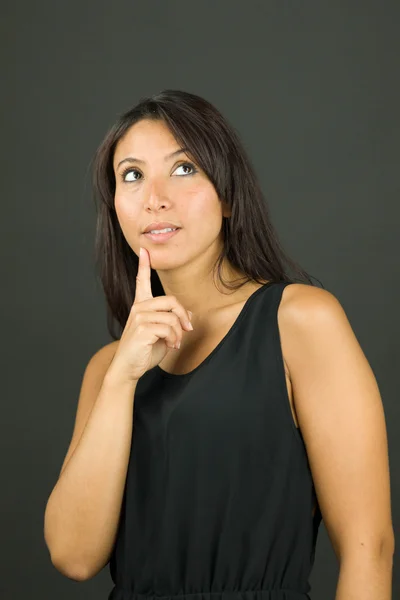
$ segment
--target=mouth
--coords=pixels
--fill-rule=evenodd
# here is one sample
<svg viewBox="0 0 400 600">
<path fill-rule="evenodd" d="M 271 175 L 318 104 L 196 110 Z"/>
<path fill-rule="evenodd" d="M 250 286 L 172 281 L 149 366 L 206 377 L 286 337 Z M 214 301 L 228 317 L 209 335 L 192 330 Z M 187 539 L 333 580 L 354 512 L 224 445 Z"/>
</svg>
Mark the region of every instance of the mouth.
<svg viewBox="0 0 400 600">
<path fill-rule="evenodd" d="M 167 241 L 174 236 L 179 232 L 181 228 L 178 228 L 173 231 L 164 233 L 158 233 L 158 234 L 147 232 L 143 234 L 144 236 L 153 242 L 158 243 L 159 243 Z"/>
</svg>

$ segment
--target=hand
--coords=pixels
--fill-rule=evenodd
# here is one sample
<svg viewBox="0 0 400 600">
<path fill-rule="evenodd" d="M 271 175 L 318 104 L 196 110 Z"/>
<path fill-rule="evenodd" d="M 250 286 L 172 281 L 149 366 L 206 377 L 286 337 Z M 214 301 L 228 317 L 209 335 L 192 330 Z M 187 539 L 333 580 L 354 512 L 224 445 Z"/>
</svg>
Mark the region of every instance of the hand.
<svg viewBox="0 0 400 600">
<path fill-rule="evenodd" d="M 160 363 L 169 350 L 182 340 L 183 331 L 191 331 L 189 312 L 177 301 L 176 297 L 170 295 L 153 297 L 151 287 L 151 277 L 150 256 L 146 249 L 142 247 L 142 254 L 139 258 L 135 297 L 131 310 L 109 370 L 118 373 L 118 377 L 127 378 L 131 381 L 137 381 L 144 373 Z"/>
</svg>

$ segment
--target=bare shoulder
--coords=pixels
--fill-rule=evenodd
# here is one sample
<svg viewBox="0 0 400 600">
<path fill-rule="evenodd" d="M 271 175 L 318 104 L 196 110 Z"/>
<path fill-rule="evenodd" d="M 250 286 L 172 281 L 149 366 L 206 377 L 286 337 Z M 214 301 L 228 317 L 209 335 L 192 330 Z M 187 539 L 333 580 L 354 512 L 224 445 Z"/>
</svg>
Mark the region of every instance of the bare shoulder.
<svg viewBox="0 0 400 600">
<path fill-rule="evenodd" d="M 87 370 L 90 364 L 91 371 L 93 369 L 101 373 L 105 369 L 104 373 L 109 366 L 115 354 L 119 344 L 120 340 L 116 340 L 103 346 L 94 353 L 90 359 L 86 368 Z"/>
<path fill-rule="evenodd" d="M 332 328 L 339 326 L 350 328 L 346 315 L 338 299 L 330 291 L 307 284 L 293 283 L 284 288 L 278 311 L 278 322 L 286 373 L 290 376 L 289 364 L 293 356 L 301 354 L 301 344 L 307 336 L 310 341 L 321 342 L 321 336 Z"/>
<path fill-rule="evenodd" d="M 283 323 L 289 320 L 299 320 L 303 322 L 307 322 L 322 318 L 340 318 L 343 314 L 343 309 L 338 299 L 328 290 L 307 284 L 297 283 L 293 283 L 284 288 L 278 313 Z"/>
</svg>

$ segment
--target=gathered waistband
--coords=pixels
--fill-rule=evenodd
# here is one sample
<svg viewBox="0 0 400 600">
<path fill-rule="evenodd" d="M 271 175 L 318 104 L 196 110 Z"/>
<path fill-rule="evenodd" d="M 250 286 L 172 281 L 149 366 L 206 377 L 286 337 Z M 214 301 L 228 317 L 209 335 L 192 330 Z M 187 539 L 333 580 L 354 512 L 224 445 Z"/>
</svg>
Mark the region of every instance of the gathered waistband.
<svg viewBox="0 0 400 600">
<path fill-rule="evenodd" d="M 120 587 L 116 585 L 110 593 L 108 600 L 203 600 L 311 600 L 308 594 L 309 589 L 272 588 L 266 589 L 239 591 L 202 592 L 174 595 L 142 594 L 136 593 L 129 589 Z"/>
</svg>

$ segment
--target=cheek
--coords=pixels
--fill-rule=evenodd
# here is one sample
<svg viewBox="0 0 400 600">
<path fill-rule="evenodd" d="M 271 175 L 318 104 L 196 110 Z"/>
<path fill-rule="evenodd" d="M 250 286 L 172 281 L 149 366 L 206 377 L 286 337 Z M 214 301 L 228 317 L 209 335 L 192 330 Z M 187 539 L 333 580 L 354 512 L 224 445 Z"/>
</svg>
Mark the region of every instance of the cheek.
<svg viewBox="0 0 400 600">
<path fill-rule="evenodd" d="M 201 240 L 206 243 L 211 243 L 217 239 L 220 234 L 222 225 L 222 218 L 220 210 L 216 207 L 214 203 L 205 203 L 200 206 L 195 204 L 189 210 L 184 221 L 186 222 L 190 238 L 197 242 Z"/>
<path fill-rule="evenodd" d="M 219 219 L 221 215 L 221 205 L 217 195 L 212 185 L 206 185 L 203 184 L 184 191 L 182 202 L 182 206 L 186 207 L 188 216 L 192 219 L 201 218 L 202 221 L 206 215 L 209 220 Z"/>
<path fill-rule="evenodd" d="M 187 216 L 187 221 L 190 227 L 196 229 L 204 237 L 212 239 L 218 236 L 222 225 L 222 216 L 221 207 L 218 201 L 218 199 L 212 198 L 208 195 L 201 199 L 197 198 L 190 206 Z"/>
<path fill-rule="evenodd" d="M 114 204 L 117 217 L 120 223 L 128 222 L 137 221 L 138 215 L 138 209 L 137 207 L 128 196 L 120 193 L 116 193 L 114 199 Z"/>
<path fill-rule="evenodd" d="M 137 243 L 139 217 L 137 209 L 134 204 L 121 194 L 115 195 L 114 201 L 115 211 L 120 228 L 125 239 L 129 246 L 133 249 Z"/>
</svg>

